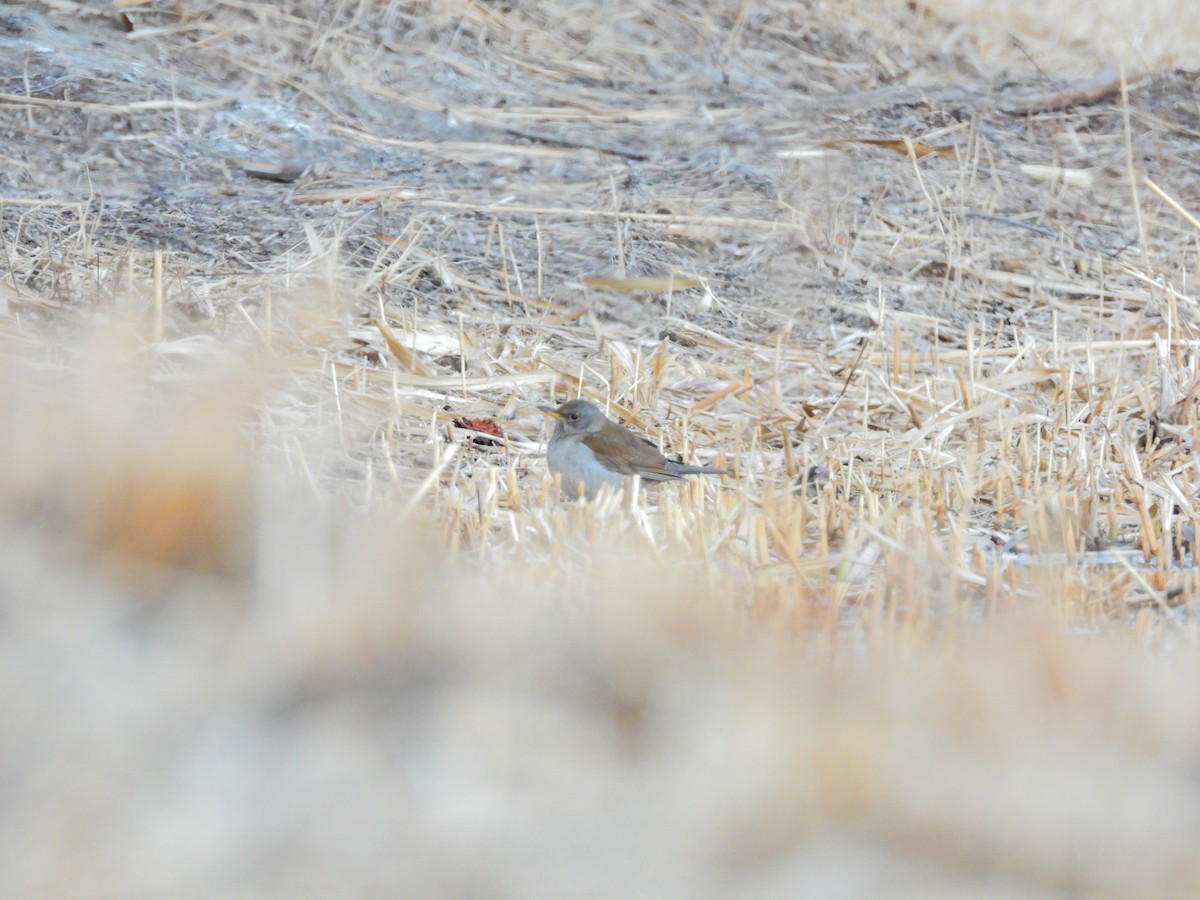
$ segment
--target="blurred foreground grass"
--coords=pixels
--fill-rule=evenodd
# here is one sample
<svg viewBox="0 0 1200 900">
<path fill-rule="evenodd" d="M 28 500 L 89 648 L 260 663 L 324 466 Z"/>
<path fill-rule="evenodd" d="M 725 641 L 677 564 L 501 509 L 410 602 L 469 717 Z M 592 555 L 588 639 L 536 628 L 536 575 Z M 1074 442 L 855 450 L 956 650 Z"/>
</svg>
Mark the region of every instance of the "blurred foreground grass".
<svg viewBox="0 0 1200 900">
<path fill-rule="evenodd" d="M 1193 620 L 1147 608 L 1131 619 L 1085 613 L 1097 584 L 1066 563 L 992 585 L 990 598 L 948 593 L 946 559 L 901 560 L 929 550 L 927 533 L 870 564 L 887 574 L 834 598 L 825 592 L 853 577 L 831 548 L 822 582 L 796 579 L 764 609 L 752 579 L 708 561 L 703 546 L 670 539 L 672 517 L 721 518 L 672 497 L 660 513 L 549 504 L 516 514 L 553 529 L 543 540 L 509 542 L 510 556 L 448 546 L 445 523 L 404 508 L 404 490 L 380 497 L 369 510 L 296 474 L 295 458 L 333 454 L 318 429 L 263 429 L 261 415 L 297 382 L 277 358 L 263 363 L 211 343 L 180 360 L 111 326 L 84 338 L 55 365 L 27 341 L 5 355 L 4 417 L 13 428 L 0 453 L 4 495 L 0 565 L 4 700 L 0 744 L 7 799 L 0 856 L 4 893 L 13 896 L 607 895 L 876 896 L 1185 895 L 1198 887 L 1196 767 L 1200 730 Z"/>
</svg>

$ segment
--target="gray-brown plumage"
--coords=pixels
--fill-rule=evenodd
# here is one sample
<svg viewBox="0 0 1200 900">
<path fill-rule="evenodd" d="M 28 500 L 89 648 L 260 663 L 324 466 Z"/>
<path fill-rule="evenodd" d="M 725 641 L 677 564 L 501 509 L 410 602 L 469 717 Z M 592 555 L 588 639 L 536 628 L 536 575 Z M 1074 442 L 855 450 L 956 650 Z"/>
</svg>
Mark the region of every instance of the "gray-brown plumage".
<svg viewBox="0 0 1200 900">
<path fill-rule="evenodd" d="M 636 474 L 645 482 L 675 481 L 692 474 L 724 475 L 727 470 L 703 466 L 688 465 L 668 459 L 650 442 L 606 418 L 600 409 L 588 401 L 580 399 L 567 402 L 558 408 L 540 407 L 542 411 L 556 418 L 557 424 L 548 446 L 549 471 L 559 475 L 563 492 L 570 497 L 578 497 L 578 486 L 582 484 L 586 499 L 593 499 L 605 483 L 620 491 L 625 478 Z"/>
</svg>

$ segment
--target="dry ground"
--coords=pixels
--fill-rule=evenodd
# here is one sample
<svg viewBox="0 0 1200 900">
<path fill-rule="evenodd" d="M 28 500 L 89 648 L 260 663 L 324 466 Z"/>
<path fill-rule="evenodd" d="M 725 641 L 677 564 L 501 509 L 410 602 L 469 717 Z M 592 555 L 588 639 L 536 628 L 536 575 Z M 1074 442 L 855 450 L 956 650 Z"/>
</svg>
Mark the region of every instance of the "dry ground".
<svg viewBox="0 0 1200 900">
<path fill-rule="evenodd" d="M 1200 892 L 1200 745 L 1195 574 L 1200 133 L 1195 26 L 1186 3 L 1021 3 L 549 2 L 58 2 L 0 7 L 0 368 L 9 438 L 0 447 L 0 785 L 0 895 L 17 897 L 436 896 L 590 897 L 1193 896 Z M 541 405 L 581 393 L 683 456 L 727 464 L 732 477 L 584 506 L 560 501 L 545 476 Z M 477 441 L 467 419 L 500 425 L 501 442 Z"/>
</svg>

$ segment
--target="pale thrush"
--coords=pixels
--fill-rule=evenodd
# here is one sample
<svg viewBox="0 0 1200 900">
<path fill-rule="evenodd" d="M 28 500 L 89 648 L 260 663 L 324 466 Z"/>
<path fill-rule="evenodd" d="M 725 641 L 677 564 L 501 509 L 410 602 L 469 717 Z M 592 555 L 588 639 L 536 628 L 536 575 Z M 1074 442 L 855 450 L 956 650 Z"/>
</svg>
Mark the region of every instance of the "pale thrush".
<svg viewBox="0 0 1200 900">
<path fill-rule="evenodd" d="M 725 475 L 729 471 L 718 468 L 686 464 L 668 459 L 653 444 L 620 425 L 607 419 L 598 407 L 586 400 L 578 399 L 566 403 L 556 409 L 544 406 L 539 409 L 558 420 L 548 446 L 548 462 L 551 473 L 559 475 L 563 493 L 569 497 L 577 497 L 580 484 L 586 499 L 592 499 L 606 483 L 619 492 L 626 477 L 637 475 L 644 482 L 677 481 L 690 474 Z"/>
</svg>

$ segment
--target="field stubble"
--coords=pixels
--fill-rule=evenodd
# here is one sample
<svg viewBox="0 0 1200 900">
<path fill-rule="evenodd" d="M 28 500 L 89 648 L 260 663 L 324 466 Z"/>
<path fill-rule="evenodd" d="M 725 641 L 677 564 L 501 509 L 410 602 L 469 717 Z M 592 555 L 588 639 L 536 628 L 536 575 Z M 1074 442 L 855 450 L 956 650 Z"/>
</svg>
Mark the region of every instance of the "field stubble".
<svg viewBox="0 0 1200 900">
<path fill-rule="evenodd" d="M 1194 75 L 1172 69 L 1187 35 L 1119 34 L 1107 12 L 1090 32 L 1069 3 L 1032 25 L 1016 10 L 981 26 L 971 4 L 857 9 L 839 4 L 357 4 L 323 16 L 320 4 L 130 4 L 120 13 L 66 4 L 11 4 L 2 20 L 3 411 L 12 435 L 0 450 L 5 699 L 0 764 L 10 801 L 0 819 L 0 885 L 5 893 L 252 896 L 490 893 L 529 896 L 1189 895 L 1199 890 L 1195 583 L 1197 162 Z M 545 405 L 580 393 L 681 456 L 731 468 L 731 476 L 581 505 L 562 500 L 544 473 Z"/>
</svg>

